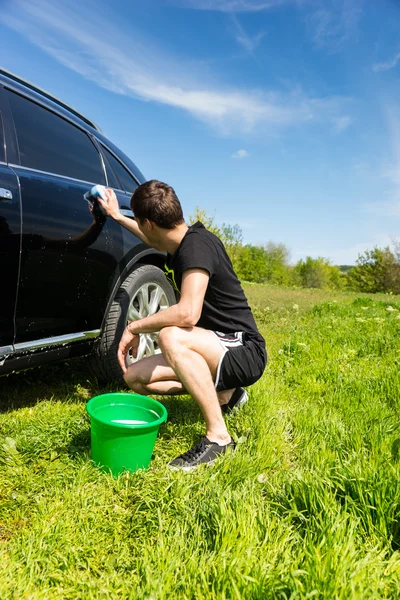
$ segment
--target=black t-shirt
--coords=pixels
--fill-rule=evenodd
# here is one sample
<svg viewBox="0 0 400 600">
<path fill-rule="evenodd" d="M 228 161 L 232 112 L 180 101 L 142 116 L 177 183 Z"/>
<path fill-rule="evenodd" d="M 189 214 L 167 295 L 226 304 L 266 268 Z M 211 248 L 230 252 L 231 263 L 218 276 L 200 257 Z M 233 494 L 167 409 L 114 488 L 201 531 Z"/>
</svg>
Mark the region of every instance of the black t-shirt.
<svg viewBox="0 0 400 600">
<path fill-rule="evenodd" d="M 168 254 L 165 266 L 165 273 L 169 282 L 180 295 L 183 272 L 189 269 L 196 268 L 207 270 L 210 277 L 204 300 L 202 312 L 197 326 L 214 331 L 226 333 L 242 331 L 250 333 L 258 333 L 255 321 L 240 283 L 234 271 L 229 257 L 222 243 L 217 236 L 206 229 L 202 223 L 198 222 L 189 227 L 179 246 L 172 255 Z"/>
</svg>

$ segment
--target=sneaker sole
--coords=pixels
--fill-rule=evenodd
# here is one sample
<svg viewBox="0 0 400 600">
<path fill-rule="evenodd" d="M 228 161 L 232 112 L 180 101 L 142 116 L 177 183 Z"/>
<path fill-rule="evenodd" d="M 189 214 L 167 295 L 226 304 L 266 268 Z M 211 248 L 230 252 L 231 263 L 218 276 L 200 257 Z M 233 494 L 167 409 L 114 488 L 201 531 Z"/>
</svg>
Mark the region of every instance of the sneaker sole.
<svg viewBox="0 0 400 600">
<path fill-rule="evenodd" d="M 174 471 L 181 471 L 190 472 L 200 468 L 200 467 L 207 466 L 212 466 L 216 461 L 215 459 L 214 461 L 206 463 L 202 463 L 198 465 L 180 467 L 168 465 L 169 469 L 173 470 Z"/>
</svg>

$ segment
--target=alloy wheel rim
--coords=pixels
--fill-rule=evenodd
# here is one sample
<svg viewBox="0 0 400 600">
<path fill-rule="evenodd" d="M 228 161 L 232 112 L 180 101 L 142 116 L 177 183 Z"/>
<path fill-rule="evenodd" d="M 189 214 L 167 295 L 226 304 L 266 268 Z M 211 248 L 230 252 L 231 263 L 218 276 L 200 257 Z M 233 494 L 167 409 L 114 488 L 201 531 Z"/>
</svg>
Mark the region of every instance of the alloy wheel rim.
<svg viewBox="0 0 400 600">
<path fill-rule="evenodd" d="M 133 321 L 137 321 L 146 317 L 154 314 L 169 307 L 170 305 L 165 292 L 160 285 L 153 283 L 148 283 L 143 285 L 139 288 L 130 302 L 127 315 L 127 325 Z M 158 346 L 158 332 L 141 334 L 136 357 L 133 356 L 131 350 L 128 353 L 126 363 L 128 365 L 132 364 L 144 358 L 161 352 Z"/>
</svg>

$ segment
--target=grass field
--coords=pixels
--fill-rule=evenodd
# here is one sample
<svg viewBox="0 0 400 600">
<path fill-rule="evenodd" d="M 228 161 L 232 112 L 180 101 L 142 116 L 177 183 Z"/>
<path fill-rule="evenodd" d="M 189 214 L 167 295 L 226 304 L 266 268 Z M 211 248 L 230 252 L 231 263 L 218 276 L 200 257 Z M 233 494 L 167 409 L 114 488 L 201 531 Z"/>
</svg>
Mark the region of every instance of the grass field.
<svg viewBox="0 0 400 600">
<path fill-rule="evenodd" d="M 199 412 L 189 397 L 164 399 L 170 418 L 160 431 L 150 471 L 112 478 L 91 465 L 89 424 L 84 403 L 100 389 L 85 373 L 85 360 L 55 365 L 0 379 L 0 598 L 33 600 L 110 598 L 153 599 L 346 599 L 400 598 L 400 298 L 385 296 L 372 297 L 251 285 L 245 287 L 262 331 L 266 337 L 271 360 L 262 379 L 250 389 L 250 403 L 235 417 L 228 417 L 229 430 L 238 443 L 237 452 L 220 460 L 215 466 L 190 473 L 170 472 L 165 463 L 189 447 L 204 430 Z"/>
</svg>

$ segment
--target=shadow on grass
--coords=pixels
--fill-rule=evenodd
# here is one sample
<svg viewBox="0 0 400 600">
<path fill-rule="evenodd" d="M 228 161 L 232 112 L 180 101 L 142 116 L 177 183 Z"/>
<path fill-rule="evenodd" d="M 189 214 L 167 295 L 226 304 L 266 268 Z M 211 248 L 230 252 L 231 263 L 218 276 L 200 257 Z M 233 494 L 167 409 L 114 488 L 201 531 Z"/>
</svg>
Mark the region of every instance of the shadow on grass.
<svg viewBox="0 0 400 600">
<path fill-rule="evenodd" d="M 79 358 L 35 368 L 0 378 L 0 414 L 23 408 L 33 407 L 44 401 L 50 401 L 65 403 L 80 403 L 85 404 L 92 396 L 113 391 L 126 391 L 117 383 L 101 387 L 96 380 L 88 372 L 85 359 Z M 164 442 L 178 438 L 196 436 L 196 432 L 202 425 L 203 421 L 201 413 L 194 400 L 189 396 L 155 396 L 166 408 L 168 412 L 168 421 L 160 427 L 158 438 Z M 87 423 L 86 427 L 75 434 L 63 451 L 73 458 L 80 459 L 86 455 L 89 459 L 91 442 L 90 437 L 90 428 Z"/>
<path fill-rule="evenodd" d="M 98 383 L 88 372 L 85 362 L 85 357 L 51 364 L 0 377 L 0 414 L 15 409 L 33 406 L 42 400 L 54 399 L 60 401 L 69 401 L 73 398 L 84 400 L 103 391 Z M 78 393 L 84 389 L 84 393 Z"/>
<path fill-rule="evenodd" d="M 178 426 L 181 425 L 192 425 L 203 421 L 201 413 L 194 400 L 190 396 L 184 395 L 186 396 L 172 396 L 156 397 L 156 399 L 162 403 L 166 408 L 168 412 L 168 416 L 167 423 L 173 424 Z M 166 427 L 162 426 L 160 430 L 159 436 L 163 438 L 166 431 Z"/>
<path fill-rule="evenodd" d="M 85 358 L 77 358 L 38 367 L 1 377 L 0 382 L 0 414 L 15 409 L 33 406 L 41 401 L 51 399 L 62 401 L 69 401 L 73 399 L 85 401 L 98 394 L 116 391 L 130 391 L 117 382 L 101 385 L 88 371 Z M 196 422 L 201 420 L 201 414 L 194 401 L 188 396 L 159 396 L 155 395 L 154 398 L 161 402 L 167 408 L 169 421 L 180 423 Z"/>
<path fill-rule="evenodd" d="M 68 446 L 66 447 L 65 452 L 72 457 L 76 457 L 78 455 L 87 455 L 88 459 L 90 459 L 91 439 L 91 434 L 90 430 L 84 430 L 78 433 L 72 437 Z"/>
</svg>

